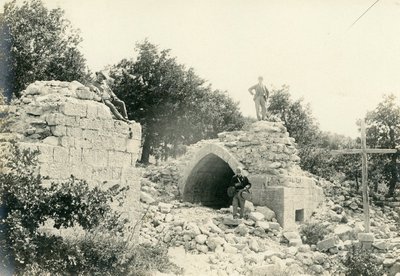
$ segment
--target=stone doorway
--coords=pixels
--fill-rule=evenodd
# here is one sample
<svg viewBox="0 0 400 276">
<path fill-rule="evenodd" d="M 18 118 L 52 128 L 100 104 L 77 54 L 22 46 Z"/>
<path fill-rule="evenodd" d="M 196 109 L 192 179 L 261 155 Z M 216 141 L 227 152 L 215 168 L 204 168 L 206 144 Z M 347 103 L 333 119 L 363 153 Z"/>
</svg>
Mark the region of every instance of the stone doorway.
<svg viewBox="0 0 400 276">
<path fill-rule="evenodd" d="M 218 209 L 219 208 L 228 207 L 231 205 L 232 199 L 228 197 L 227 192 L 226 192 L 234 172 L 230 165 L 218 156 L 212 153 L 209 153 L 199 160 L 196 165 L 195 165 L 186 179 L 185 187 L 183 193 L 183 200 L 195 203 L 199 203 L 205 206 Z"/>
</svg>

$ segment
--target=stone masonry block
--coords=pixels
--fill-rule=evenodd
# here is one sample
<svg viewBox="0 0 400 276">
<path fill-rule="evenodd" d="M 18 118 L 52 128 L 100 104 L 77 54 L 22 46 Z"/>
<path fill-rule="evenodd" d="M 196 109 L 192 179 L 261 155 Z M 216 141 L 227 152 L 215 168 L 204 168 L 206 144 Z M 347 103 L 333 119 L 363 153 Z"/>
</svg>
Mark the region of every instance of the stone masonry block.
<svg viewBox="0 0 400 276">
<path fill-rule="evenodd" d="M 101 121 L 101 129 L 104 131 L 110 131 L 114 132 L 114 121 L 111 119 L 104 120 L 106 119 L 102 120 Z"/>
<path fill-rule="evenodd" d="M 99 134 L 100 133 L 96 130 L 88 129 L 83 129 L 82 134 L 82 138 L 87 140 L 91 142 L 92 141 L 96 140 Z"/>
<path fill-rule="evenodd" d="M 115 164 L 118 164 L 118 166 L 123 167 L 130 167 L 131 165 L 132 160 L 131 159 L 131 154 L 124 152 L 112 151 L 108 151 L 108 165 L 111 166 L 115 166 Z"/>
<path fill-rule="evenodd" d="M 130 153 L 138 153 L 140 148 L 141 142 L 141 141 L 130 139 L 129 138 L 126 142 L 126 151 Z"/>
<path fill-rule="evenodd" d="M 66 135 L 68 136 L 77 137 L 81 137 L 82 135 L 82 129 L 79 127 L 66 127 Z"/>
<path fill-rule="evenodd" d="M 75 177 L 79 179 L 83 179 L 89 182 L 92 180 L 92 176 L 93 168 L 90 166 L 85 164 L 79 163 L 77 164 L 71 163 L 71 165 L 69 169 L 70 170 L 70 174 L 74 175 Z"/>
<path fill-rule="evenodd" d="M 98 130 L 102 128 L 102 122 L 100 120 L 94 119 L 90 119 L 84 118 L 79 121 L 79 123 L 81 128 L 84 129 L 94 130 Z"/>
<path fill-rule="evenodd" d="M 94 147 L 93 146 L 92 142 L 85 138 L 74 138 L 74 144 L 76 148 L 90 149 Z"/>
<path fill-rule="evenodd" d="M 53 157 L 54 163 L 56 163 L 63 164 L 65 167 L 68 163 L 69 159 L 69 151 L 67 148 L 61 147 L 54 147 L 53 153 Z M 66 169 L 66 167 L 63 168 Z"/>
<path fill-rule="evenodd" d="M 53 161 L 53 156 L 54 146 L 44 144 L 40 144 L 37 149 L 41 152 L 40 153 L 38 157 L 38 161 L 41 163 L 52 163 Z"/>
<path fill-rule="evenodd" d="M 49 136 L 42 140 L 43 145 L 44 144 L 46 144 L 54 146 L 58 146 L 60 143 L 60 138 L 58 137 L 53 136 Z"/>
<path fill-rule="evenodd" d="M 96 148 L 106 150 L 110 150 L 114 149 L 114 144 L 112 139 L 113 138 L 109 136 L 97 135 L 94 140 L 91 141 L 93 148 Z M 103 131 L 100 131 L 99 133 L 103 134 Z"/>
<path fill-rule="evenodd" d="M 69 162 L 70 164 L 74 164 L 79 165 L 82 161 L 82 153 L 83 149 L 79 148 L 75 148 L 71 147 L 70 149 L 69 147 Z"/>
<path fill-rule="evenodd" d="M 90 165 L 94 167 L 106 167 L 107 165 L 107 158 L 108 156 L 107 151 L 103 150 L 85 149 L 83 149 L 82 156 L 82 162 L 86 164 Z"/>
<path fill-rule="evenodd" d="M 122 175 L 122 168 L 112 168 L 112 179 L 115 180 L 120 180 Z"/>
<path fill-rule="evenodd" d="M 64 137 L 60 137 L 60 142 L 61 146 L 66 147 L 64 148 L 74 147 L 75 145 L 75 139 L 73 137 L 67 136 L 62 136 Z"/>
<path fill-rule="evenodd" d="M 86 117 L 89 119 L 97 119 L 98 115 L 97 114 L 98 105 L 97 104 L 92 102 L 88 102 L 87 105 L 87 113 Z"/>
<path fill-rule="evenodd" d="M 63 125 L 70 126 L 76 126 L 77 124 L 77 122 L 76 117 L 72 116 L 66 116 L 62 114 L 57 114 L 59 113 L 55 114 L 49 114 L 45 116 L 45 120 L 49 126 Z"/>
<path fill-rule="evenodd" d="M 131 123 L 129 126 L 129 138 L 132 139 L 141 141 L 141 134 L 142 136 L 141 129 L 141 125 L 138 123 Z"/>
<path fill-rule="evenodd" d="M 114 149 L 115 151 L 119 151 L 124 152 L 127 150 L 127 138 L 117 137 L 119 136 L 115 136 L 111 139 L 113 147 L 111 148 Z"/>
<path fill-rule="evenodd" d="M 109 167 L 93 167 L 92 174 L 93 179 L 102 183 L 108 180 L 110 180 L 112 179 L 113 169 Z"/>
<path fill-rule="evenodd" d="M 50 128 L 52 135 L 60 137 L 61 136 L 65 136 L 66 134 L 66 127 L 62 125 L 58 125 L 54 126 L 51 126 Z"/>
<path fill-rule="evenodd" d="M 87 105 L 83 103 L 80 101 L 68 101 L 61 105 L 60 110 L 62 113 L 68 116 L 86 117 L 87 109 Z"/>
<path fill-rule="evenodd" d="M 125 122 L 118 120 L 114 120 L 114 128 L 116 132 L 121 134 L 128 135 L 129 133 L 129 125 Z"/>
<path fill-rule="evenodd" d="M 106 105 L 102 104 L 97 106 L 97 118 L 103 120 L 111 120 L 112 118 L 111 112 L 109 108 Z"/>
</svg>

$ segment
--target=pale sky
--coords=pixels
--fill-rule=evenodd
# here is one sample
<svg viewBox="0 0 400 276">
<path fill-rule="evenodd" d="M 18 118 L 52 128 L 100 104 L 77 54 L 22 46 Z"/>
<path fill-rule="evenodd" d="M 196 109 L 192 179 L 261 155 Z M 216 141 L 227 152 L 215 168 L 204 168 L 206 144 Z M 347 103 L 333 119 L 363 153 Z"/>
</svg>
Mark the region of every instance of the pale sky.
<svg viewBox="0 0 400 276">
<path fill-rule="evenodd" d="M 49 8 L 60 7 L 64 9 L 73 26 L 80 29 L 84 40 L 81 46 L 90 68 L 96 70 L 134 56 L 134 44 L 148 38 L 150 42 L 157 44 L 163 49 L 172 49 L 172 55 L 177 57 L 179 62 L 194 68 L 197 74 L 211 83 L 215 89 L 226 90 L 235 100 L 240 101 L 240 107 L 244 115 L 255 116 L 254 104 L 246 89 L 256 83 L 259 75 L 263 75 L 265 84 L 270 88 L 288 84 L 294 99 L 302 97 L 309 102 L 322 130 L 353 136 L 357 136 L 356 120 L 364 116 L 367 110 L 373 109 L 381 100 L 383 94 L 393 93 L 400 99 L 400 0 L 381 0 L 349 31 L 349 26 L 376 0 L 251 0 L 109 0 L 43 0 Z"/>
</svg>

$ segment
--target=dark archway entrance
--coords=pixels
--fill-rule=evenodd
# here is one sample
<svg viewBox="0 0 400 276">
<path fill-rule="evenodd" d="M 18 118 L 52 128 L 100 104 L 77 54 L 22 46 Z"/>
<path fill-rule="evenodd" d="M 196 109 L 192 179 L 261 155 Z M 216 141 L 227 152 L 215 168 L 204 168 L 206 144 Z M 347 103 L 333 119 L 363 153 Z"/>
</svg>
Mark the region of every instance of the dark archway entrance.
<svg viewBox="0 0 400 276">
<path fill-rule="evenodd" d="M 195 203 L 200 203 L 204 206 L 215 208 L 229 207 L 231 203 L 232 199 L 227 196 L 227 189 L 234 173 L 229 164 L 215 154 L 210 153 L 202 158 L 193 168 L 186 180 L 183 196 L 183 200 Z"/>
</svg>

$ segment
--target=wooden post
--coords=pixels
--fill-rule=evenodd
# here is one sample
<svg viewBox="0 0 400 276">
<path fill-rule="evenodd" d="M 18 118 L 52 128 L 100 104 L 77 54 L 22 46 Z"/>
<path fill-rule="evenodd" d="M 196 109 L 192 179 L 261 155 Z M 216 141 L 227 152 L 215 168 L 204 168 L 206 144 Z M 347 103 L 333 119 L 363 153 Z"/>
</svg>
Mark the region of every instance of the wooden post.
<svg viewBox="0 0 400 276">
<path fill-rule="evenodd" d="M 361 122 L 361 135 L 362 157 L 362 178 L 363 200 L 364 221 L 365 227 L 365 232 L 368 233 L 370 232 L 370 226 L 369 205 L 369 200 L 368 183 L 367 156 L 366 137 L 366 133 L 365 122 L 363 119 Z"/>
<path fill-rule="evenodd" d="M 362 244 L 364 248 L 370 248 L 374 239 L 373 235 L 370 232 L 370 227 L 369 204 L 368 179 L 368 165 L 367 154 L 384 154 L 395 153 L 398 151 L 395 149 L 371 149 L 367 148 L 366 141 L 366 129 L 365 122 L 363 119 L 361 122 L 361 149 L 354 149 L 336 150 L 332 152 L 335 154 L 361 154 L 362 158 L 362 183 L 363 205 L 365 233 L 359 233 L 359 239 Z"/>
</svg>

